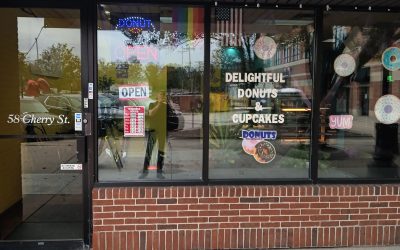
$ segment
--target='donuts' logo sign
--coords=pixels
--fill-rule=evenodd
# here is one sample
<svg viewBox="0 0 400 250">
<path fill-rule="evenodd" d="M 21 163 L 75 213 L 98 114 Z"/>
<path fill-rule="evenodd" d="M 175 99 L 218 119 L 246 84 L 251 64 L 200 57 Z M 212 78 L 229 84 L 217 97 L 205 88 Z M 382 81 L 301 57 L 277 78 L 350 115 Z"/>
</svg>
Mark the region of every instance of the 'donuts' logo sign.
<svg viewBox="0 0 400 250">
<path fill-rule="evenodd" d="M 265 140 L 275 140 L 277 136 L 277 132 L 275 131 L 249 130 L 251 131 L 242 130 L 242 139 L 243 137 L 242 146 L 243 150 L 248 154 L 253 156 L 257 162 L 264 164 L 271 162 L 275 158 L 276 154 L 276 150 L 272 143 Z"/>
</svg>

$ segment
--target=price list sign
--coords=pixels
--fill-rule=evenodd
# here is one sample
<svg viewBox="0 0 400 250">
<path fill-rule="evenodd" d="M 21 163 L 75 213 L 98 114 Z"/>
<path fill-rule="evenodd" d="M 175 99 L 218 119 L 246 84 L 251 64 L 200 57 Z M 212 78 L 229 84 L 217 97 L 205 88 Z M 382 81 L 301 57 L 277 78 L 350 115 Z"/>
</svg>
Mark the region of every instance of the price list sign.
<svg viewBox="0 0 400 250">
<path fill-rule="evenodd" d="M 145 107 L 143 106 L 124 106 L 124 137 L 144 137 L 145 135 Z"/>
</svg>

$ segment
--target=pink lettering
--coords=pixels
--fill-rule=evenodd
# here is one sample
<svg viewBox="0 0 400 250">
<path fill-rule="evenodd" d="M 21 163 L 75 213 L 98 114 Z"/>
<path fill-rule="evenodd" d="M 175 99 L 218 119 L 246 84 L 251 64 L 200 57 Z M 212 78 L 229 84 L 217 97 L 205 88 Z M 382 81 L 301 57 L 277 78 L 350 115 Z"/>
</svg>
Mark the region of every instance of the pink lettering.
<svg viewBox="0 0 400 250">
<path fill-rule="evenodd" d="M 332 129 L 351 129 L 353 124 L 353 116 L 351 115 L 333 115 L 329 116 L 329 127 Z"/>
<path fill-rule="evenodd" d="M 147 46 L 139 45 L 129 45 L 123 48 L 124 58 L 126 60 L 127 60 L 131 59 L 134 55 L 138 60 L 147 61 L 158 61 L 158 50 L 155 48 Z M 117 51 L 116 54 L 119 55 L 119 51 Z"/>
</svg>

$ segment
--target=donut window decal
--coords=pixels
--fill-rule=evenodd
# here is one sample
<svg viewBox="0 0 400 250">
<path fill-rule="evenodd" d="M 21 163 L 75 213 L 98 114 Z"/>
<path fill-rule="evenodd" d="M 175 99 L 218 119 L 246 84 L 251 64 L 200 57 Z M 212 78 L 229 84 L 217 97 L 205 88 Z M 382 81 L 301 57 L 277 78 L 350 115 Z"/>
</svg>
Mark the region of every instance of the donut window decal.
<svg viewBox="0 0 400 250">
<path fill-rule="evenodd" d="M 385 95 L 379 98 L 375 105 L 374 111 L 376 117 L 378 121 L 384 124 L 392 124 L 397 122 L 400 118 L 400 100 L 398 97 L 388 94 L 390 95 Z"/>
<path fill-rule="evenodd" d="M 382 63 L 383 67 L 390 71 L 395 71 L 400 69 L 400 49 L 396 47 L 388 47 L 382 54 Z"/>
<path fill-rule="evenodd" d="M 261 131 L 259 130 L 242 130 L 242 147 L 245 153 L 253 156 L 255 160 L 259 163 L 265 164 L 270 162 L 275 159 L 276 154 L 276 150 L 273 144 L 266 140 L 275 140 L 277 137 L 277 132 L 273 130 L 268 131 L 268 130 Z"/>
</svg>

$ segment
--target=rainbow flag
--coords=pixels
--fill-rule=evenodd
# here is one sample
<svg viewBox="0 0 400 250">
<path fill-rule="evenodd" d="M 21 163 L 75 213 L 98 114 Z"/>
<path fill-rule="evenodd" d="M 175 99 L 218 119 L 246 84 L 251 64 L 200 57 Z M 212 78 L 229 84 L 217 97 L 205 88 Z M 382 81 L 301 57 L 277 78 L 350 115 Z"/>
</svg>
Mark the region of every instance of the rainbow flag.
<svg viewBox="0 0 400 250">
<path fill-rule="evenodd" d="M 173 23 L 174 31 L 177 31 L 179 33 L 186 33 L 190 39 L 191 39 L 204 32 L 204 8 L 186 8 L 178 7 L 173 9 Z"/>
</svg>

